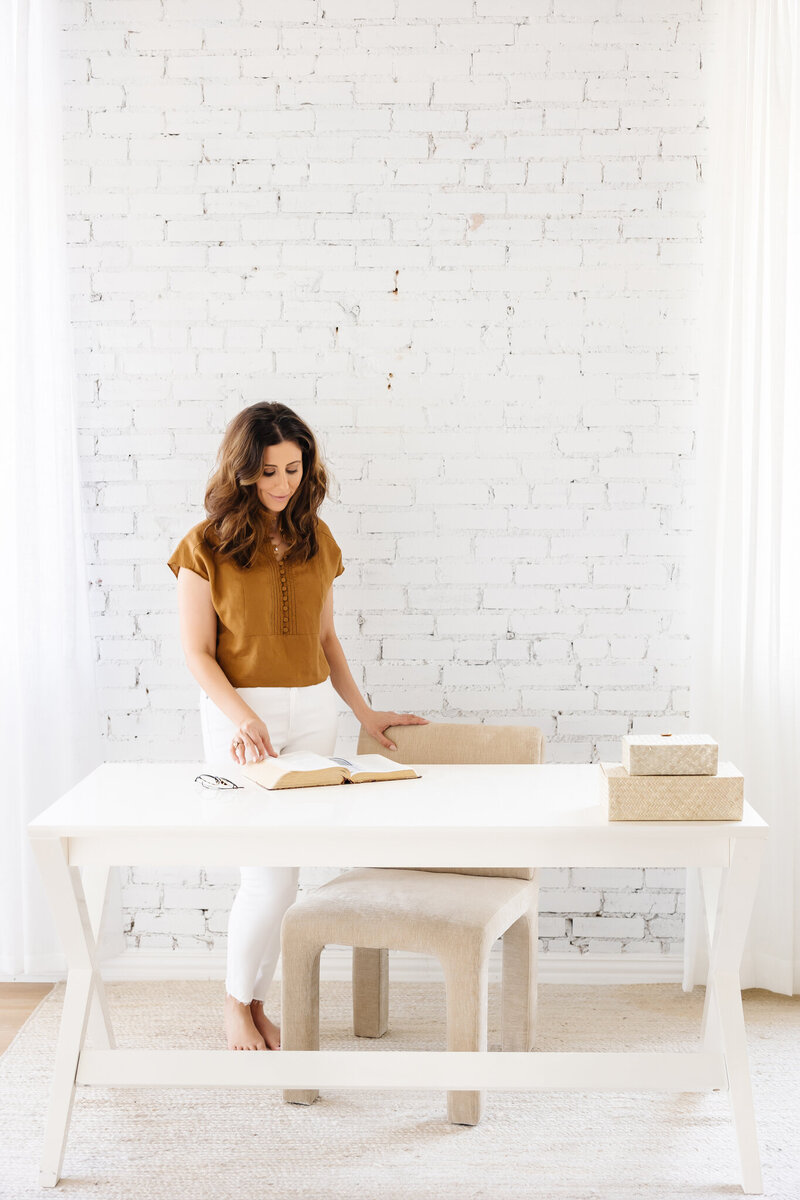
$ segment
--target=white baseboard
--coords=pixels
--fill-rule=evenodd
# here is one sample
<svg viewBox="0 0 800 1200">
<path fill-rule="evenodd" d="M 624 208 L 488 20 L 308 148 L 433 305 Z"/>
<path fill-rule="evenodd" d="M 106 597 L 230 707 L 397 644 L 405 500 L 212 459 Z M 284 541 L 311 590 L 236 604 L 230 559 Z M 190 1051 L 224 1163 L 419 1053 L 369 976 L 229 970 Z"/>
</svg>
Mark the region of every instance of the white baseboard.
<svg viewBox="0 0 800 1200">
<path fill-rule="evenodd" d="M 682 980 L 683 964 L 681 956 L 657 954 L 620 954 L 540 953 L 538 957 L 538 978 L 541 983 L 590 984 L 632 984 L 658 982 L 678 982 Z M 131 951 L 101 961 L 101 973 L 105 981 L 166 980 L 225 980 L 225 956 L 164 950 Z M 436 958 L 399 951 L 390 951 L 390 976 L 398 982 L 444 981 L 441 968 Z M 348 947 L 330 946 L 321 953 L 320 976 L 322 981 L 348 981 L 351 977 L 352 950 Z M 66 978 L 63 961 L 48 971 L 43 965 L 40 973 L 14 977 L 16 982 L 52 982 Z M 489 980 L 498 983 L 501 977 L 501 954 L 499 944 L 490 955 Z M 274 977 L 280 978 L 280 960 Z"/>
</svg>

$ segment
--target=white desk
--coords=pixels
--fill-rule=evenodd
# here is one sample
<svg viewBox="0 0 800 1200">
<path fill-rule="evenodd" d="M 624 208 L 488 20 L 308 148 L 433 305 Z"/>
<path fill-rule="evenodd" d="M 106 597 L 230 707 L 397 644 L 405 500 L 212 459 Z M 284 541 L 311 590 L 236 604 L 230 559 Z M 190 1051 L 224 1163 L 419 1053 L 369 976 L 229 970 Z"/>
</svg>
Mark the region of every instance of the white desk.
<svg viewBox="0 0 800 1200">
<path fill-rule="evenodd" d="M 102 764 L 27 826 L 67 958 L 68 974 L 41 1165 L 40 1185 L 55 1186 L 59 1181 L 76 1085 L 262 1085 L 283 1088 L 352 1087 L 645 1091 L 729 1090 L 738 1143 L 744 1192 L 761 1193 L 762 1184 L 739 980 L 739 966 L 767 832 L 765 822 L 746 804 L 743 822 L 608 823 L 600 805 L 600 768 L 596 765 L 420 765 L 421 779 L 268 793 L 252 784 L 239 791 L 208 791 L 193 782 L 204 763 Z M 686 867 L 700 884 L 710 963 L 699 1049 L 695 1052 L 615 1053 L 386 1052 L 371 1054 L 325 1051 L 250 1054 L 230 1051 L 117 1050 L 95 949 L 110 866 L 127 864 L 229 866 L 245 864 L 292 865 L 622 867 Z M 95 1048 L 84 1048 L 90 1021 Z"/>
</svg>

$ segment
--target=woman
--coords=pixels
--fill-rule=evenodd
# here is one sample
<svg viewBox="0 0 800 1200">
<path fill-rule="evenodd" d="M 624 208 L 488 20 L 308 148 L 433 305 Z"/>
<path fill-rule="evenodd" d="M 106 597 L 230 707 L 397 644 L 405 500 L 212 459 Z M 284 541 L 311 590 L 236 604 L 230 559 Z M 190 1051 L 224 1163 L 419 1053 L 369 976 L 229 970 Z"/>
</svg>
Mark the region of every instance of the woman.
<svg viewBox="0 0 800 1200">
<path fill-rule="evenodd" d="M 205 496 L 207 519 L 192 527 L 167 562 L 177 577 L 181 640 L 188 668 L 201 687 L 200 707 L 205 759 L 224 772 L 231 759 L 238 765 L 291 751 L 311 751 L 329 756 L 335 751 L 339 694 L 368 732 L 390 750 L 397 748 L 382 732 L 391 725 L 428 723 L 422 716 L 370 709 L 353 679 L 334 629 L 332 583 L 344 570 L 338 545 L 317 512 L 327 493 L 327 477 L 311 430 L 297 414 L 281 403 L 257 403 L 242 410 L 228 425 Z M 298 867 L 241 867 L 241 884 L 229 916 L 224 1027 L 229 1049 L 280 1049 L 280 1031 L 262 1010 L 280 950 L 281 917 L 296 898 Z"/>
</svg>

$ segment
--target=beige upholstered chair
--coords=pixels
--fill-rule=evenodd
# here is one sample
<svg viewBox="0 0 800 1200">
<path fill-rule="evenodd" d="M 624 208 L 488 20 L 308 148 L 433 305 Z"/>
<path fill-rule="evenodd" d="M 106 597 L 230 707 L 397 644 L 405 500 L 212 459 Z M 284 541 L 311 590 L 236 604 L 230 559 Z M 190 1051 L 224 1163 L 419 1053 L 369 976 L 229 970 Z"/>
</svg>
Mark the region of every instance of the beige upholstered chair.
<svg viewBox="0 0 800 1200">
<path fill-rule="evenodd" d="M 294 904 L 284 915 L 281 936 L 282 972 L 282 1048 L 288 1051 L 319 1049 L 319 968 L 322 949 L 329 944 L 353 946 L 353 1024 L 356 1037 L 381 1037 L 388 1028 L 388 948 L 437 956 L 442 964 L 446 981 L 447 1050 L 476 1051 L 487 1049 L 488 965 L 492 943 L 502 935 L 502 1050 L 527 1051 L 533 1047 L 536 1003 L 536 964 L 538 940 L 538 872 L 531 868 L 360 868 L 347 871 Z M 544 740 L 539 728 L 431 723 L 427 725 L 393 726 L 387 733 L 398 748 L 392 753 L 361 729 L 357 753 L 376 753 L 406 763 L 541 763 Z M 448 1119 L 453 1123 L 477 1125 L 483 1110 L 482 1091 L 452 1091 L 448 1093 Z M 284 1090 L 285 1101 L 310 1104 L 319 1096 L 317 1090 Z"/>
</svg>

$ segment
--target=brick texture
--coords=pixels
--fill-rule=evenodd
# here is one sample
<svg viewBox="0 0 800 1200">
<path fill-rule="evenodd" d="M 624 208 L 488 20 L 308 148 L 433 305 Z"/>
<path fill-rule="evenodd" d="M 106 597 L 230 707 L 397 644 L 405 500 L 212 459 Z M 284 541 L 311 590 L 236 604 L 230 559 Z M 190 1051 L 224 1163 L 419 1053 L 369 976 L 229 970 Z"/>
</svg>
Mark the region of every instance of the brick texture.
<svg viewBox="0 0 800 1200">
<path fill-rule="evenodd" d="M 335 587 L 337 628 L 356 678 L 375 707 L 419 711 L 431 718 L 539 724 L 547 736 L 549 762 L 617 760 L 622 733 L 686 729 L 689 661 L 685 571 L 691 520 L 706 136 L 703 56 L 713 26 L 700 1 L 423 0 L 62 0 L 68 229 L 90 586 L 108 759 L 196 757 L 200 754 L 197 689 L 182 660 L 167 554 L 201 514 L 202 495 L 222 430 L 243 404 L 274 398 L 296 407 L 318 433 L 335 482 L 325 514 L 343 548 L 347 571 Z M 565 872 L 543 894 L 543 948 L 612 953 L 648 949 L 674 954 L 681 935 L 679 873 Z M 131 946 L 213 947 L 223 936 L 236 872 L 148 871 L 129 868 L 125 896 Z M 341 716 L 341 749 L 353 749 L 357 729 L 351 713 Z M 313 887 L 327 872 L 306 871 L 301 884 Z"/>
</svg>

